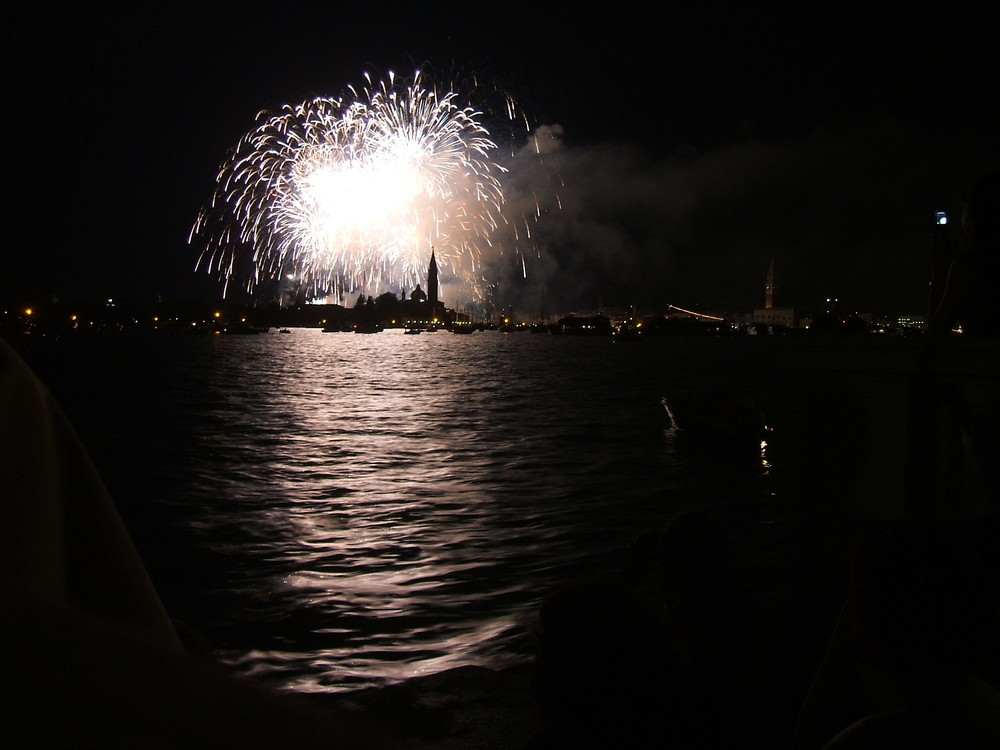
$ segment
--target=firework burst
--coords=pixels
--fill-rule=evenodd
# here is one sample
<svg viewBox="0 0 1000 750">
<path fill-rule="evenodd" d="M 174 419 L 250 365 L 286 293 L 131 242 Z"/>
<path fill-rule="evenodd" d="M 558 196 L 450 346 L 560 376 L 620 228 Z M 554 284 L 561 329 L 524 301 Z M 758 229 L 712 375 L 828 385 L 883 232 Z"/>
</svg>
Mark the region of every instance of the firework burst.
<svg viewBox="0 0 1000 750">
<path fill-rule="evenodd" d="M 215 192 L 196 220 L 189 240 L 201 246 L 198 268 L 218 275 L 227 287 L 237 281 L 249 292 L 277 279 L 292 279 L 303 293 L 313 297 L 330 295 L 341 298 L 360 289 L 372 293 L 411 289 L 424 278 L 432 245 L 443 275 L 464 286 L 473 299 L 482 288 L 481 256 L 497 242 L 496 231 L 511 224 L 503 214 L 505 202 L 501 181 L 506 169 L 497 160 L 498 146 L 485 125 L 487 114 L 456 92 L 424 85 L 419 72 L 406 81 L 390 76 L 336 98 L 316 98 L 277 112 L 259 112 L 254 128 L 242 136 L 219 171 Z M 504 115 L 509 123 L 519 121 L 512 99 L 504 97 Z"/>
</svg>

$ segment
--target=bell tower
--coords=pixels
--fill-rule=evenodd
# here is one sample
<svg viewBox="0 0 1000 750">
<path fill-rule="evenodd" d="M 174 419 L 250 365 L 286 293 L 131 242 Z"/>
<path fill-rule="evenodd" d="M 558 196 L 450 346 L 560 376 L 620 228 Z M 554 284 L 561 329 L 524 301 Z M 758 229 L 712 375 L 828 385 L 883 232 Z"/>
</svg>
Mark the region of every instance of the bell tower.
<svg viewBox="0 0 1000 750">
<path fill-rule="evenodd" d="M 432 305 L 438 304 L 438 270 L 433 245 L 432 252 L 428 270 L 427 285 L 427 301 Z"/>
<path fill-rule="evenodd" d="M 774 283 L 774 261 L 772 257 L 770 264 L 766 280 L 765 291 L 764 309 L 773 309 Z"/>
</svg>

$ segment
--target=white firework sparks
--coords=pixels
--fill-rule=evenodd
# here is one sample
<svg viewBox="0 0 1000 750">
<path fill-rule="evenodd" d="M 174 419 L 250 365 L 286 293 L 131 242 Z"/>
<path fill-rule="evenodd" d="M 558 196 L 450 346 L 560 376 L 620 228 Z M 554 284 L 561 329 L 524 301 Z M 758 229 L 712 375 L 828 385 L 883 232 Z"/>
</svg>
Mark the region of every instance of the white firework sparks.
<svg viewBox="0 0 1000 750">
<path fill-rule="evenodd" d="M 219 275 L 228 284 L 239 278 L 248 292 L 275 278 L 294 278 L 301 289 L 311 296 L 333 295 L 341 298 L 360 289 L 375 293 L 412 288 L 424 278 L 432 245 L 443 274 L 466 286 L 473 297 L 481 287 L 480 257 L 493 244 L 496 227 L 509 223 L 503 216 L 504 196 L 500 180 L 505 170 L 495 159 L 498 148 L 484 124 L 484 113 L 461 100 L 459 93 L 424 86 L 419 72 L 406 82 L 389 79 L 339 98 L 317 98 L 270 113 L 258 113 L 256 126 L 243 136 L 221 168 L 212 200 L 200 212 L 189 239 L 203 246 L 197 267 Z M 508 97 L 508 114 L 516 110 Z"/>
</svg>

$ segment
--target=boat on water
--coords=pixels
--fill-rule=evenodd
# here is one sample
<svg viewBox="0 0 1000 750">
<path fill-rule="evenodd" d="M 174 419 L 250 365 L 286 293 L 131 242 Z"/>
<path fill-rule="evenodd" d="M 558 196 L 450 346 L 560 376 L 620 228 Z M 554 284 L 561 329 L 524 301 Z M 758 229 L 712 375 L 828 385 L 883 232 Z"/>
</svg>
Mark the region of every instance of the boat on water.
<svg viewBox="0 0 1000 750">
<path fill-rule="evenodd" d="M 423 333 L 423 329 L 414 327 L 404 329 L 404 334 L 408 335 L 419 334 Z"/>
<path fill-rule="evenodd" d="M 365 334 L 378 333 L 382 332 L 384 329 L 382 325 L 378 323 L 357 323 L 353 329 L 355 333 L 361 333 Z"/>
<path fill-rule="evenodd" d="M 626 327 L 624 326 L 617 329 L 612 332 L 612 341 L 634 341 L 641 340 L 643 335 L 641 329 L 634 327 Z"/>
<path fill-rule="evenodd" d="M 714 440 L 740 440 L 763 439 L 771 430 L 761 409 L 745 394 L 719 390 L 714 390 L 705 394 L 680 394 L 662 398 L 661 403 L 666 411 L 672 427 L 697 437 Z"/>
<path fill-rule="evenodd" d="M 571 315 L 558 320 L 559 332 L 566 335 L 595 336 L 611 336 L 613 332 L 613 327 L 609 317 L 602 315 L 579 317 Z"/>
<path fill-rule="evenodd" d="M 270 330 L 269 327 L 260 327 L 241 322 L 242 323 L 229 324 L 214 330 L 218 333 L 229 335 L 255 335 L 267 333 Z"/>
<path fill-rule="evenodd" d="M 475 331 L 475 327 L 471 325 L 455 325 L 450 329 L 452 333 L 463 334 L 470 334 Z"/>
</svg>

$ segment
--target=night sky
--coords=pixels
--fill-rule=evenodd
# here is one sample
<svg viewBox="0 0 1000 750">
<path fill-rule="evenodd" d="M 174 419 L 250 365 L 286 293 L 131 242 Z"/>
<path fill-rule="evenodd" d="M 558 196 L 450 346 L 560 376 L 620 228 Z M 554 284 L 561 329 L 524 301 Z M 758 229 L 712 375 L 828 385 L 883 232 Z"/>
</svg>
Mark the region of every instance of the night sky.
<svg viewBox="0 0 1000 750">
<path fill-rule="evenodd" d="M 221 288 L 210 276 L 193 273 L 197 253 L 186 241 L 200 205 L 211 195 L 216 169 L 259 111 L 319 95 L 337 95 L 368 72 L 463 69 L 503 82 L 539 126 L 560 134 L 558 151 L 562 210 L 548 215 L 538 229 L 542 256 L 529 259 L 528 280 L 500 262 L 494 269 L 501 298 L 533 313 L 544 285 L 549 307 L 566 311 L 604 305 L 680 306 L 734 310 L 760 306 L 768 262 L 775 258 L 780 303 L 816 308 L 829 295 L 856 310 L 897 314 L 923 313 L 933 215 L 941 208 L 959 217 L 962 195 L 977 176 L 1000 167 L 1000 107 L 997 83 L 1000 14 L 982 3 L 915 4 L 904 12 L 867 5 L 769 4 L 767 10 L 746 3 L 609 4 L 411 3 L 406 5 L 287 2 L 206 3 L 198 11 L 158 3 L 15 3 L 3 31 L 7 74 L 4 202 L 6 233 L 0 295 L 217 297 Z"/>
</svg>

